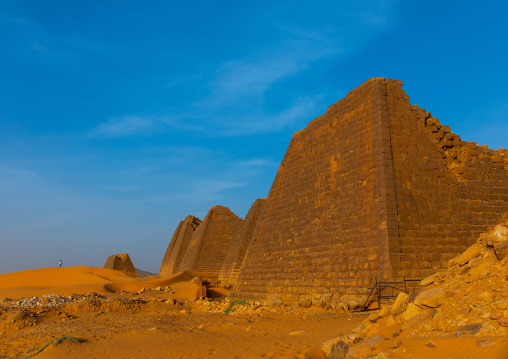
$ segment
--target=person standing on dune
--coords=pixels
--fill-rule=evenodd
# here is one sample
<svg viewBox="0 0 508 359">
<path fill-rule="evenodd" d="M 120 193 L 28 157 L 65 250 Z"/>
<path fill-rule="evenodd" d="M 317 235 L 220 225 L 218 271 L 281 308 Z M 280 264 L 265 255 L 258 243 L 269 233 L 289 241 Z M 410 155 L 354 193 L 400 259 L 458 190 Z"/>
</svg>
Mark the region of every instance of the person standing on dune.
<svg viewBox="0 0 508 359">
<path fill-rule="evenodd" d="M 59 267 L 62 267 L 62 261 L 60 258 L 59 263 Z"/>
</svg>

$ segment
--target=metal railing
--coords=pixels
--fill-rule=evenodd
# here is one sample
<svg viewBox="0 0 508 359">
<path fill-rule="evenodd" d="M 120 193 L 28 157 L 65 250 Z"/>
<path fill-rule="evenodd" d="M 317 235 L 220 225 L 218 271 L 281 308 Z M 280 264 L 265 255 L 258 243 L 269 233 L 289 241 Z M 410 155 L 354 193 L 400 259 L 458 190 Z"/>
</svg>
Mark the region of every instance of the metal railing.
<svg viewBox="0 0 508 359">
<path fill-rule="evenodd" d="M 381 306 L 381 301 L 384 300 L 391 301 L 397 297 L 400 292 L 408 293 L 408 283 L 413 282 L 420 282 L 422 279 L 407 279 L 403 277 L 402 281 L 378 281 L 376 276 L 374 285 L 372 286 L 368 296 L 362 308 L 363 312 L 368 305 L 370 297 L 374 296 L 378 304 L 378 308 L 382 307 Z"/>
</svg>

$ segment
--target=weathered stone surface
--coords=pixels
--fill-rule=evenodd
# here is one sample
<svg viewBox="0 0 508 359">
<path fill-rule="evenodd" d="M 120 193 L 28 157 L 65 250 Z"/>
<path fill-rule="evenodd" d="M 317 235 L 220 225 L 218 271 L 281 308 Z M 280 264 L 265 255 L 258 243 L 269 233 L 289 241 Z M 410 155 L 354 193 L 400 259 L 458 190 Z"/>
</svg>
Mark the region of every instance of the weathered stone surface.
<svg viewBox="0 0 508 359">
<path fill-rule="evenodd" d="M 481 253 L 482 246 L 480 244 L 476 243 L 470 247 L 464 252 L 458 256 L 450 260 L 448 266 L 451 267 L 454 265 L 463 265 L 467 263 L 471 260 L 480 255 Z"/>
<path fill-rule="evenodd" d="M 401 293 L 403 292 L 399 293 L 396 299 L 390 309 L 390 313 L 394 313 L 399 309 L 405 305 L 408 301 L 408 295 L 405 293 Z"/>
<path fill-rule="evenodd" d="M 407 306 L 406 311 L 401 315 L 402 320 L 407 321 L 411 320 L 413 318 L 422 313 L 422 309 L 416 305 L 412 303 L 409 303 Z"/>
<path fill-rule="evenodd" d="M 305 296 L 300 296 L 299 301 L 299 305 L 303 307 L 308 307 L 312 306 L 312 297 L 311 295 L 307 295 Z"/>
<path fill-rule="evenodd" d="M 473 335 L 479 333 L 483 328 L 483 323 L 476 323 L 472 324 L 466 325 L 460 327 L 455 330 L 459 332 L 460 332 L 464 334 L 468 334 Z"/>
<path fill-rule="evenodd" d="M 489 237 L 499 241 L 504 241 L 508 240 L 508 227 L 505 225 L 497 225 L 492 232 L 492 233 L 489 234 Z"/>
<path fill-rule="evenodd" d="M 507 256 L 508 254 L 508 240 L 504 240 L 506 241 L 495 242 L 493 243 L 493 247 L 497 258 L 500 260 Z"/>
<path fill-rule="evenodd" d="M 436 346 L 435 342 L 431 340 L 427 340 L 425 344 L 425 346 L 429 347 L 430 348 L 436 348 Z"/>
<path fill-rule="evenodd" d="M 160 268 L 159 273 L 160 276 L 169 276 L 178 272 L 182 260 L 185 254 L 192 237 L 197 228 L 201 224 L 201 220 L 191 215 L 188 215 L 183 222 L 182 220 L 175 231 L 167 249 Z"/>
<path fill-rule="evenodd" d="M 255 199 L 257 200 L 253 203 L 238 232 L 235 236 L 232 243 L 219 274 L 218 280 L 225 284 L 235 285 L 240 269 L 258 223 L 262 215 L 266 201 L 266 199 Z"/>
<path fill-rule="evenodd" d="M 377 335 L 363 340 L 353 345 L 348 351 L 346 356 L 347 358 L 356 356 L 366 349 L 369 349 L 377 345 L 385 339 L 383 335 Z"/>
<path fill-rule="evenodd" d="M 444 301 L 446 297 L 446 293 L 442 287 L 438 287 L 429 289 L 422 292 L 416 297 L 414 303 L 419 306 L 425 306 L 431 308 L 435 308 L 440 306 Z"/>
<path fill-rule="evenodd" d="M 218 275 L 235 236 L 240 228 L 243 220 L 235 215 L 229 208 L 222 206 L 214 206 L 209 211 L 205 218 L 194 233 L 189 244 L 178 271 L 193 270 Z"/>
<path fill-rule="evenodd" d="M 421 286 L 427 286 L 437 281 L 442 277 L 442 273 L 440 272 L 438 272 L 424 279 L 420 282 Z"/>
<path fill-rule="evenodd" d="M 376 278 L 383 280 L 410 278 L 424 278 L 447 266 L 448 261 L 474 243 L 479 234 L 495 223 L 502 212 L 508 211 L 508 176 L 505 166 L 504 153 L 463 141 L 446 126 L 442 126 L 428 111 L 410 103 L 398 80 L 377 78 L 368 80 L 337 103 L 329 107 L 326 113 L 310 122 L 306 128 L 294 134 L 271 188 L 262 219 L 257 226 L 231 296 L 233 298 L 259 300 L 271 293 L 278 293 L 284 302 L 298 302 L 299 296 L 319 293 L 366 294 Z"/>
<path fill-rule="evenodd" d="M 137 277 L 138 274 L 128 254 L 116 254 L 108 257 L 108 258 L 103 268 L 107 269 L 111 269 L 120 271 L 127 275 Z"/>
<path fill-rule="evenodd" d="M 352 347 L 352 342 L 346 337 L 339 337 L 328 341 L 322 344 L 321 348 L 325 355 L 325 358 L 330 359 L 342 359 L 346 358 L 347 352 Z"/>
</svg>

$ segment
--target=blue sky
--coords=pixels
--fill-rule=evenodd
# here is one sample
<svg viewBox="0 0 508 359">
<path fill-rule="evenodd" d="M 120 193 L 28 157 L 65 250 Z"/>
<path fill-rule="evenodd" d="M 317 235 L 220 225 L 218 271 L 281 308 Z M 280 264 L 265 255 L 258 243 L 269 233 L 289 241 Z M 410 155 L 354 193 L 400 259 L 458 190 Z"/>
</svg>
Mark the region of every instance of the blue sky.
<svg viewBox="0 0 508 359">
<path fill-rule="evenodd" d="M 195 1 L 187 3 L 164 1 L 16 1 L 0 1 L 0 268 L 0 273 L 56 265 L 61 258 L 65 265 L 102 266 L 110 254 L 128 252 L 137 268 L 157 272 L 176 224 L 189 213 L 203 218 L 211 205 L 226 205 L 243 218 L 256 197 L 266 197 L 292 134 L 370 77 L 400 78 L 413 103 L 425 108 L 464 139 L 495 148 L 508 148 L 508 26 L 506 1 L 426 1 Z"/>
</svg>

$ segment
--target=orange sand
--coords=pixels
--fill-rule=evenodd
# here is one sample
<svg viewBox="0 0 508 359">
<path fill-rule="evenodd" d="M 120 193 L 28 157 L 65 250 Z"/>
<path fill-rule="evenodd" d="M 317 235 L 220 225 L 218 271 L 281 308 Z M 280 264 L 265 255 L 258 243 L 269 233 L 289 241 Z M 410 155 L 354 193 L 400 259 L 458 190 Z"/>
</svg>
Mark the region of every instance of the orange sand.
<svg viewBox="0 0 508 359">
<path fill-rule="evenodd" d="M 246 358 L 306 358 L 305 353 L 330 339 L 349 333 L 363 321 L 369 314 L 342 314 L 321 310 L 285 307 L 272 307 L 251 305 L 237 305 L 231 315 L 223 314 L 229 303 L 187 300 L 195 297 L 196 285 L 190 281 L 200 273 L 186 272 L 169 277 L 132 278 L 117 271 L 88 267 L 74 267 L 31 270 L 0 275 L 0 358 L 24 358 L 29 348 L 39 347 L 63 335 L 75 336 L 84 342 L 77 343 L 67 340 L 57 346 L 51 345 L 33 358 Z M 459 338 L 452 337 L 432 338 L 437 347 L 429 348 L 424 345 L 428 337 L 405 338 L 399 351 L 389 356 L 394 359 L 443 359 L 508 358 L 508 341 L 505 337 L 485 338 L 467 335 Z M 21 308 L 9 307 L 9 302 L 1 299 L 27 297 L 53 293 L 64 295 L 92 292 L 105 295 L 99 299 L 89 298 L 80 302 L 69 303 L 59 308 Z M 475 342 L 479 339 L 493 340 L 494 346 L 480 349 Z M 212 288 L 208 291 L 218 296 L 225 293 L 224 289 Z M 148 288 L 171 286 L 171 291 L 149 290 Z M 393 339 L 381 343 L 378 349 L 389 348 Z M 173 298 L 187 301 L 180 305 L 173 304 Z M 131 293 L 143 289 L 147 290 L 141 293 Z"/>
<path fill-rule="evenodd" d="M 62 295 L 81 294 L 93 292 L 103 294 L 127 291 L 131 292 L 159 287 L 164 287 L 178 283 L 179 293 L 182 299 L 193 299 L 196 291 L 196 286 L 189 280 L 201 274 L 193 271 L 188 271 L 164 278 L 152 277 L 132 277 L 115 270 L 91 267 L 67 267 L 65 268 L 49 268 L 28 270 L 0 275 L 0 300 L 4 298 L 12 298 L 12 299 L 35 296 L 41 296 L 45 294 L 58 294 Z"/>
</svg>

